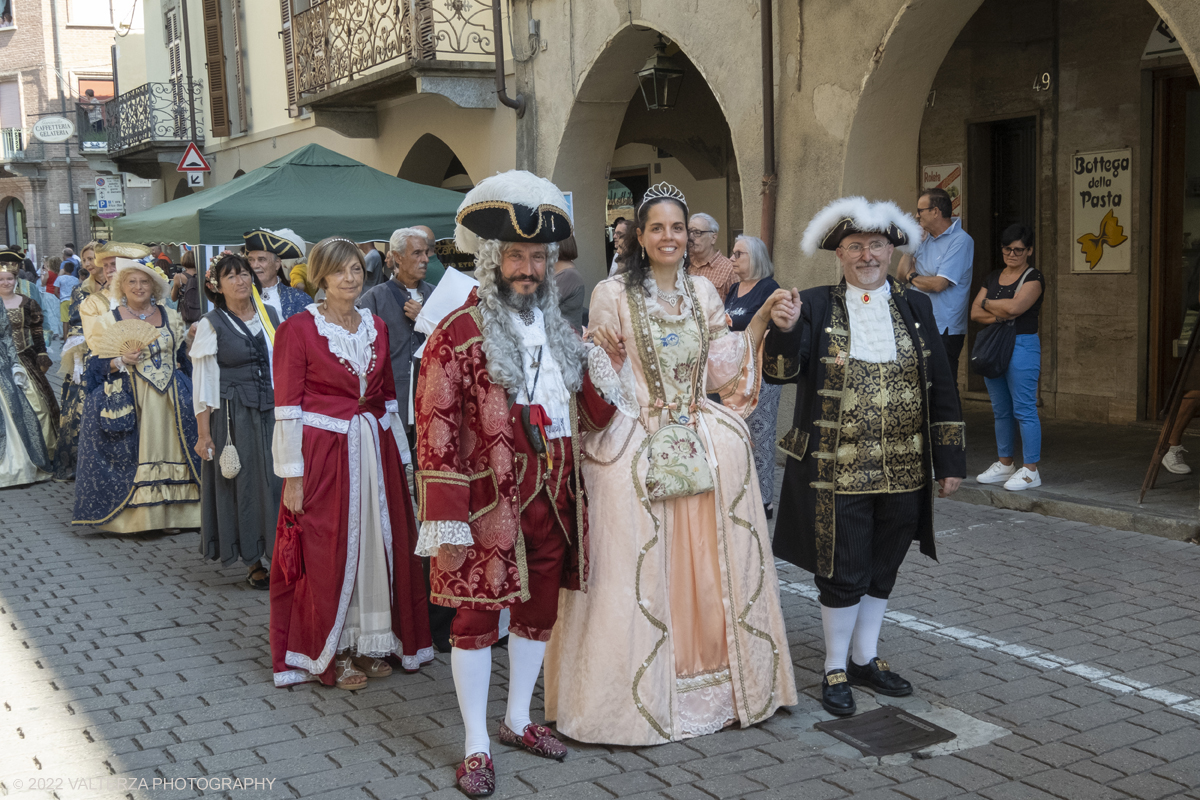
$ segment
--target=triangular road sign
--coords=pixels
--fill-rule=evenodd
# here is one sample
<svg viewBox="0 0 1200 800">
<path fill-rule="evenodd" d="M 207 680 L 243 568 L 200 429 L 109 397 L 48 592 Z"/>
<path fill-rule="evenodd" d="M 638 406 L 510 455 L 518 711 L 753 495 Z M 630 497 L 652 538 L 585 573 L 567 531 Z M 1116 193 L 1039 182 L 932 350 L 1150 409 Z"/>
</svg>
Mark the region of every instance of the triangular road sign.
<svg viewBox="0 0 1200 800">
<path fill-rule="evenodd" d="M 205 159 L 194 142 L 190 142 L 182 158 L 177 167 L 177 171 L 184 172 L 210 172 L 211 168 L 209 164 Z"/>
</svg>

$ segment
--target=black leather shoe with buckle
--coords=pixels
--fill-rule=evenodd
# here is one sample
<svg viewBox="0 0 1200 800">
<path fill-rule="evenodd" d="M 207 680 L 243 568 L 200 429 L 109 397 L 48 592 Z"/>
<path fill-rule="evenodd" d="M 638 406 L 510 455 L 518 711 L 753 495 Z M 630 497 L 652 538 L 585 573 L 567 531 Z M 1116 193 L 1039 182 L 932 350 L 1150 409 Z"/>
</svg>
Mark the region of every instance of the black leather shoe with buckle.
<svg viewBox="0 0 1200 800">
<path fill-rule="evenodd" d="M 879 694 L 895 697 L 909 696 L 912 692 L 912 686 L 909 682 L 890 670 L 887 662 L 875 656 L 866 666 L 858 666 L 850 658 L 847 672 L 850 684 L 858 686 L 866 686 Z"/>
<path fill-rule="evenodd" d="M 822 692 L 821 703 L 824 709 L 835 716 L 848 716 L 856 713 L 856 705 L 846 672 L 842 670 L 831 670 L 825 676 L 822 683 Z"/>
</svg>

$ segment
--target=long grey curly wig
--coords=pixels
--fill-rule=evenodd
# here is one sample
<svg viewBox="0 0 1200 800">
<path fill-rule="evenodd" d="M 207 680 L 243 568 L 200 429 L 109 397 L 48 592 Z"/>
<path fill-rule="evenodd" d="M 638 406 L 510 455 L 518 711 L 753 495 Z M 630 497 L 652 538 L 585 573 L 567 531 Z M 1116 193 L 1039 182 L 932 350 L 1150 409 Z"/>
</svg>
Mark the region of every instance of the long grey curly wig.
<svg viewBox="0 0 1200 800">
<path fill-rule="evenodd" d="M 492 381 L 503 386 L 513 394 L 526 385 L 521 351 L 523 339 L 514 322 L 511 310 L 502 299 L 499 285 L 500 267 L 505 249 L 510 243 L 493 240 L 480 240 L 476 254 L 475 278 L 479 281 L 479 307 L 484 322 L 482 348 L 487 358 L 487 371 Z M 547 343 L 562 373 L 565 385 L 572 393 L 582 387 L 584 363 L 586 356 L 585 346 L 563 316 L 559 308 L 559 295 L 552 271 L 558 255 L 558 244 L 547 244 L 547 272 L 536 302 L 543 312 Z"/>
</svg>

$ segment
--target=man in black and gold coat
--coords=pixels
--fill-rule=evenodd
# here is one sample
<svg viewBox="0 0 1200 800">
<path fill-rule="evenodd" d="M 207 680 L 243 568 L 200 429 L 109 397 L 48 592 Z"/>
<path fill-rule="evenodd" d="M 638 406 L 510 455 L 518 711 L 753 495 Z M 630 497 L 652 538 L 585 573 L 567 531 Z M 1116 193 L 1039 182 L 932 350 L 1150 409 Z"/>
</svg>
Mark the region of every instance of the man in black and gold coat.
<svg viewBox="0 0 1200 800">
<path fill-rule="evenodd" d="M 822 704 L 831 714 L 848 715 L 856 711 L 850 684 L 868 686 L 881 695 L 905 696 L 913 690 L 877 653 L 879 633 L 896 575 L 914 538 L 924 554 L 936 559 L 933 522 L 934 485 L 942 498 L 955 492 L 966 473 L 964 431 L 958 394 L 928 297 L 891 280 L 887 274 L 894 248 L 915 245 L 921 235 L 917 224 L 892 203 L 869 203 L 862 198 L 843 198 L 826 207 L 808 226 L 801 246 L 812 256 L 818 247 L 836 253 L 845 279 L 839 284 L 793 293 L 791 304 L 777 303 L 771 333 L 765 339 L 764 376 L 771 383 L 798 383 L 794 425 L 778 445 L 788 454 L 774 543 L 775 555 L 814 573 L 820 595 L 826 650 Z"/>
</svg>

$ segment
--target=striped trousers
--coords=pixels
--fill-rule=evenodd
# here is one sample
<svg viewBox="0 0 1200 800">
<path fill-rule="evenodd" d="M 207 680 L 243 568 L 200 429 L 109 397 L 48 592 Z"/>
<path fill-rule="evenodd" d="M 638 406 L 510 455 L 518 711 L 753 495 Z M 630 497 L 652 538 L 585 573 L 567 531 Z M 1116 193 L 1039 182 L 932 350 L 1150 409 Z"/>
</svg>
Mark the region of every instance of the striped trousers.
<svg viewBox="0 0 1200 800">
<path fill-rule="evenodd" d="M 814 581 L 820 593 L 820 604 L 829 608 L 842 608 L 856 605 L 864 595 L 887 600 L 894 585 L 898 571 L 916 535 L 924 489 L 902 493 L 840 494 L 835 496 L 835 530 L 834 567 L 831 579 L 817 575 Z"/>
</svg>

